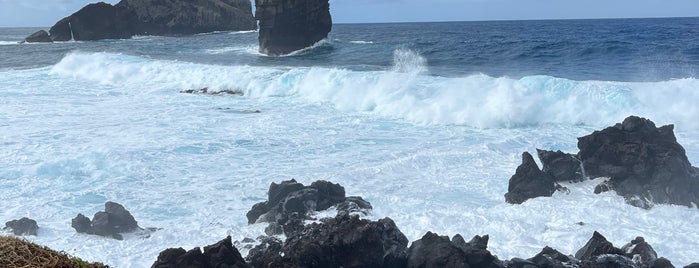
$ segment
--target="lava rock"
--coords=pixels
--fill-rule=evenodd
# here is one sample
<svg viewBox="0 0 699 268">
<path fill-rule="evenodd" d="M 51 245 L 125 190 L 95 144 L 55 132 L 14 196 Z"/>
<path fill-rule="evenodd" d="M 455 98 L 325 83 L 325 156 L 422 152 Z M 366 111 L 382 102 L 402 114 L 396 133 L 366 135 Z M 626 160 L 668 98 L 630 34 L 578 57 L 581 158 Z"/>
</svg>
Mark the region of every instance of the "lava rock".
<svg viewBox="0 0 699 268">
<path fill-rule="evenodd" d="M 609 177 L 610 187 L 618 194 L 625 197 L 630 204 L 645 208 L 650 207 L 654 204 L 673 204 L 691 206 L 699 203 L 699 176 L 689 162 L 684 149 L 677 141 L 673 131 L 674 125 L 658 127 L 650 120 L 643 118 L 632 116 L 627 118 L 621 123 L 578 139 L 579 156 L 583 164 L 586 175 L 592 178 L 599 177 Z"/>
<path fill-rule="evenodd" d="M 556 268 L 571 267 L 575 267 L 576 260 L 567 255 L 563 254 L 556 250 L 547 246 L 539 253 L 535 256 L 528 260 L 534 263 L 537 267 L 544 268 Z"/>
<path fill-rule="evenodd" d="M 673 264 L 667 259 L 663 257 L 660 257 L 650 262 L 647 267 L 652 268 L 675 268 Z"/>
<path fill-rule="evenodd" d="M 658 258 L 657 254 L 650 244 L 646 243 L 643 237 L 638 237 L 629 243 L 623 246 L 621 249 L 625 253 L 627 257 L 631 258 L 634 262 L 640 265 L 646 265 Z"/>
<path fill-rule="evenodd" d="M 219 267 L 242 268 L 249 268 L 249 266 L 242 257 L 237 249 L 232 244 L 230 235 L 228 237 L 212 245 L 205 247 L 203 254 L 198 247 L 188 251 L 181 248 L 172 248 L 162 251 L 155 262 L 151 267 L 154 268 L 192 267 Z"/>
<path fill-rule="evenodd" d="M 506 202 L 513 204 L 520 204 L 531 198 L 546 196 L 552 196 L 556 189 L 555 178 L 551 175 L 540 170 L 533 158 L 527 151 L 522 154 L 522 163 L 517 169 L 515 174 L 509 179 L 508 193 L 505 194 Z"/>
<path fill-rule="evenodd" d="M 338 184 L 334 184 L 326 181 L 318 181 L 314 182 L 309 186 L 305 186 L 292 179 L 278 183 L 271 183 L 268 193 L 268 201 L 255 204 L 246 215 L 250 224 L 258 222 L 267 222 L 276 223 L 284 229 L 297 230 L 298 228 L 297 224 L 292 225 L 293 228 L 287 228 L 287 220 L 293 218 L 291 215 L 296 214 L 295 218 L 304 218 L 309 212 L 325 210 L 333 206 L 338 206 L 338 210 L 346 209 L 351 211 L 354 203 L 356 210 L 367 209 L 371 209 L 371 204 L 358 197 L 346 197 L 344 188 Z M 276 227 L 269 227 L 270 234 L 275 234 L 277 229 Z"/>
<path fill-rule="evenodd" d="M 58 21 L 49 31 L 50 38 L 55 41 L 116 39 L 126 39 L 138 35 L 150 35 L 165 36 L 204 33 L 218 31 L 230 31 L 253 30 L 257 28 L 252 12 L 252 6 L 250 1 L 244 0 L 133 0 L 123 0 L 114 5 L 101 2 L 88 5 L 69 16 Z"/>
<path fill-rule="evenodd" d="M 699 268 L 699 263 L 694 263 L 690 264 L 684 267 L 685 268 Z"/>
<path fill-rule="evenodd" d="M 407 256 L 406 252 L 408 241 L 392 220 L 388 218 L 373 222 L 366 220 L 362 220 L 357 217 L 344 216 L 340 217 L 324 219 L 319 223 L 314 223 L 307 226 L 298 235 L 287 238 L 280 254 L 268 254 L 275 259 L 264 261 L 267 267 L 405 267 Z"/>
<path fill-rule="evenodd" d="M 637 267 L 632 260 L 622 255 L 610 254 L 604 254 L 593 258 L 593 259 L 581 262 L 579 268 L 637 268 Z"/>
<path fill-rule="evenodd" d="M 595 260 L 596 257 L 604 255 L 624 255 L 624 252 L 620 249 L 617 248 L 603 236 L 599 233 L 595 231 L 592 238 L 575 254 L 575 258 L 582 260 Z"/>
<path fill-rule="evenodd" d="M 549 151 L 537 149 L 537 154 L 542 163 L 542 171 L 549 174 L 554 177 L 555 181 L 560 182 L 569 181 L 578 182 L 583 180 L 583 176 L 581 168 L 581 163 L 575 155 L 564 153 L 560 151 Z"/>
<path fill-rule="evenodd" d="M 50 38 L 49 33 L 44 30 L 40 30 L 26 37 L 24 41 L 30 43 L 49 43 L 54 41 Z"/>
<path fill-rule="evenodd" d="M 500 261 L 487 250 L 488 236 L 475 236 L 472 240 L 467 243 L 461 235 L 455 235 L 451 240 L 446 236 L 440 236 L 431 232 L 429 232 L 419 240 L 413 242 L 408 251 L 408 262 L 407 267 L 411 268 L 424 267 L 505 267 L 504 263 Z M 520 263 L 522 267 L 526 267 L 526 260 L 525 263 Z"/>
<path fill-rule="evenodd" d="M 25 235 L 29 235 L 36 236 L 39 227 L 36 221 L 26 217 L 24 217 L 18 220 L 12 220 L 5 223 L 4 229 L 10 229 L 14 235 L 20 236 Z"/>
<path fill-rule="evenodd" d="M 261 53 L 274 56 L 283 55 L 308 47 L 327 37 L 332 28 L 332 20 L 329 8 L 329 0 L 255 0 L 256 10 L 255 17 L 259 22 L 259 49 Z"/>
<path fill-rule="evenodd" d="M 245 258 L 252 267 L 269 267 L 269 262 L 278 258 L 280 253 L 282 249 L 283 243 L 279 239 L 272 237 L 263 237 L 260 244 L 250 250 L 246 258 Z"/>
<path fill-rule="evenodd" d="M 78 214 L 72 221 L 71 226 L 79 233 L 93 234 L 108 237 L 112 237 L 119 240 L 123 239 L 121 233 L 131 232 L 141 229 L 132 215 L 120 204 L 112 202 L 107 202 L 105 205 L 105 211 L 95 213 L 92 220 L 89 219 L 82 214 Z"/>
<path fill-rule="evenodd" d="M 541 268 L 538 266 L 534 263 L 532 261 L 519 258 L 512 258 L 514 259 L 505 262 L 505 266 L 509 268 Z"/>
</svg>

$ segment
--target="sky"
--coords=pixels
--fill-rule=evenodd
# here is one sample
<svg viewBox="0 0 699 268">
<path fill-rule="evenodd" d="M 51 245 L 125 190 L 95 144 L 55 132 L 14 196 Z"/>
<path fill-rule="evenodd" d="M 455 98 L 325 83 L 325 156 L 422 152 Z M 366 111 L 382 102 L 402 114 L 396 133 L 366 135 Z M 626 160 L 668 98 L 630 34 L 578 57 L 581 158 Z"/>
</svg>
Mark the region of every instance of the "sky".
<svg viewBox="0 0 699 268">
<path fill-rule="evenodd" d="M 333 19 L 336 23 L 389 22 L 507 20 L 553 19 L 616 18 L 677 17 L 699 17 L 699 0 L 330 0 Z M 85 5 L 97 0 L 0 0 L 0 27 L 19 27 L 23 26 L 40 27 L 50 26 L 60 19 L 76 11 Z M 102 0 L 109 3 L 115 3 L 119 0 Z"/>
</svg>

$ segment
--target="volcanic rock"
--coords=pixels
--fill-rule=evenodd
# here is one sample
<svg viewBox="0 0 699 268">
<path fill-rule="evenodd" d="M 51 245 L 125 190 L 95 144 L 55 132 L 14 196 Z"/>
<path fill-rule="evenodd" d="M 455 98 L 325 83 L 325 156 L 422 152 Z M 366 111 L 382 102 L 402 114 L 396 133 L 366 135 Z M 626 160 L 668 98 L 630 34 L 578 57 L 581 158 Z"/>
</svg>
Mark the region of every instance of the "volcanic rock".
<svg viewBox="0 0 699 268">
<path fill-rule="evenodd" d="M 157 261 L 150 267 L 155 268 L 190 267 L 217 267 L 246 268 L 250 267 L 245 261 L 237 249 L 232 244 L 230 235 L 228 237 L 212 245 L 204 247 L 203 254 L 199 248 L 195 248 L 189 251 L 179 248 L 172 248 L 162 251 L 159 255 Z"/>
<path fill-rule="evenodd" d="M 408 251 L 408 268 L 429 267 L 504 267 L 504 264 L 500 261 L 487 250 L 488 236 L 476 236 L 468 243 L 459 235 L 454 236 L 450 242 L 448 236 L 440 236 L 431 232 L 427 232 L 420 240 L 414 241 Z"/>
<path fill-rule="evenodd" d="M 158 35 L 163 36 L 180 35 L 224 31 L 255 30 L 256 26 L 251 10 L 251 3 L 246 0 L 133 0 L 122 0 L 117 5 L 112 5 L 102 2 L 88 5 L 69 16 L 57 22 L 49 31 L 51 39 L 55 41 L 112 39 L 126 39 L 136 35 Z"/>
<path fill-rule="evenodd" d="M 319 181 L 313 182 L 310 186 L 306 186 L 293 180 L 278 183 L 271 183 L 268 193 L 268 201 L 255 204 L 246 215 L 250 224 L 258 222 L 264 222 L 275 223 L 282 227 L 284 231 L 289 230 L 299 230 L 298 221 L 302 222 L 304 217 L 310 212 L 324 210 L 334 206 L 341 207 L 349 211 L 353 208 L 362 209 L 370 209 L 372 205 L 358 197 L 345 197 L 345 187 L 325 181 Z M 271 233 L 275 233 L 274 230 L 280 230 L 276 225 L 267 229 Z M 292 219 L 296 219 L 294 223 L 286 223 Z"/>
<path fill-rule="evenodd" d="M 71 226 L 79 233 L 93 234 L 108 237 L 112 237 L 121 241 L 122 237 L 121 234 L 141 229 L 136 221 L 129 211 L 128 211 L 120 204 L 112 202 L 107 202 L 105 205 L 105 211 L 95 213 L 92 220 L 89 219 L 82 214 L 78 214 L 72 221 Z"/>
<path fill-rule="evenodd" d="M 587 175 L 593 178 L 598 177 L 609 177 L 609 187 L 618 194 L 625 197 L 630 204 L 641 207 L 649 207 L 653 204 L 675 204 L 689 206 L 699 204 L 699 175 L 689 162 L 684 149 L 676 140 L 673 130 L 674 125 L 667 125 L 659 128 L 650 120 L 643 118 L 632 116 L 625 119 L 622 123 L 591 134 L 578 139 L 579 155 Z"/>
<path fill-rule="evenodd" d="M 650 244 L 645 241 L 643 237 L 638 237 L 632 241 L 621 248 L 622 251 L 625 252 L 626 256 L 632 259 L 637 264 L 646 266 L 658 258 L 657 254 Z"/>
<path fill-rule="evenodd" d="M 23 217 L 23 218 L 6 222 L 4 229 L 10 229 L 14 235 L 20 236 L 25 235 L 31 235 L 36 236 L 39 228 L 36 221 L 32 219 L 26 218 L 28 217 Z"/>
<path fill-rule="evenodd" d="M 581 163 L 575 155 L 569 154 L 559 151 L 549 151 L 537 149 L 537 154 L 542 163 L 542 171 L 551 175 L 554 177 L 555 181 L 560 182 L 569 181 L 578 182 L 583 180 L 583 176 L 581 168 Z"/>
<path fill-rule="evenodd" d="M 582 260 L 595 260 L 596 257 L 604 255 L 624 255 L 624 252 L 620 249 L 617 248 L 603 236 L 599 233 L 595 231 L 592 238 L 582 247 L 584 248 L 579 249 L 575 255 L 575 258 Z"/>
<path fill-rule="evenodd" d="M 280 254 L 262 254 L 266 256 L 275 256 L 272 260 L 251 259 L 251 263 L 265 263 L 265 267 L 405 267 L 407 256 L 406 252 L 408 240 L 389 217 L 374 222 L 366 220 L 362 220 L 355 216 L 338 216 L 340 217 L 323 219 L 320 223 L 313 223 L 307 226 L 298 235 L 287 238 Z"/>
<path fill-rule="evenodd" d="M 317 42 L 327 37 L 332 28 L 332 20 L 329 9 L 329 0 L 255 0 L 256 10 L 255 17 L 259 22 L 259 51 L 264 54 L 273 56 L 284 55 L 311 46 Z"/>
<path fill-rule="evenodd" d="M 34 33 L 27 37 L 26 37 L 24 41 L 30 43 L 38 43 L 42 42 L 45 43 L 52 42 L 54 41 L 50 38 L 49 33 L 44 30 L 41 30 Z"/>
<path fill-rule="evenodd" d="M 513 204 L 520 204 L 529 199 L 544 196 L 552 196 L 556 189 L 555 178 L 551 175 L 540 170 L 533 158 L 527 151 L 522 154 L 522 163 L 517 169 L 515 174 L 509 179 L 508 193 L 505 194 L 506 202 Z"/>
<path fill-rule="evenodd" d="M 547 246 L 541 252 L 528 260 L 534 263 L 537 267 L 544 268 L 552 268 L 575 267 L 576 260 L 556 250 Z"/>
</svg>

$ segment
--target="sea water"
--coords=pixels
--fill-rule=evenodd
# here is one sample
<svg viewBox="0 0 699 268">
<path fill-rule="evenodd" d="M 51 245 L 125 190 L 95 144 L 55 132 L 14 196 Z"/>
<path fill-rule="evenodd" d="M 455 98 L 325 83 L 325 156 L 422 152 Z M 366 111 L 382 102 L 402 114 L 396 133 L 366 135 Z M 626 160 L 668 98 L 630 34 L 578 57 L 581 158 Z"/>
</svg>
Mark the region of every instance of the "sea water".
<svg viewBox="0 0 699 268">
<path fill-rule="evenodd" d="M 646 117 L 660 125 L 675 124 L 675 132 L 693 164 L 699 163 L 699 79 L 699 18 L 663 19 L 482 22 L 335 25 L 328 39 L 286 57 L 268 57 L 257 53 L 257 32 L 225 32 L 179 37 L 138 37 L 133 39 L 43 44 L 19 44 L 15 43 L 38 28 L 0 28 L 0 221 L 7 221 L 25 216 L 38 220 L 39 235 L 28 239 L 91 261 L 99 261 L 117 267 L 150 267 L 161 250 L 171 247 L 191 248 L 215 243 L 230 234 L 235 240 L 263 235 L 264 224 L 248 225 L 245 214 L 254 204 L 265 200 L 269 183 L 295 179 L 305 184 L 322 179 L 342 184 L 349 195 L 360 195 L 375 206 L 368 219 L 392 218 L 412 242 L 431 230 L 442 235 L 491 235 L 489 249 L 501 259 L 532 256 L 548 245 L 571 255 L 598 230 L 618 247 L 642 235 L 662 255 L 679 267 L 699 260 L 699 233 L 696 229 L 698 209 L 660 204 L 649 211 L 630 206 L 614 193 L 592 194 L 597 180 L 567 186 L 571 191 L 514 205 L 504 203 L 508 180 L 521 161 L 521 153 L 539 148 L 577 153 L 577 138 L 619 122 L 631 114 Z M 127 234 L 123 241 L 76 233 L 69 223 L 79 212 L 89 216 L 104 208 L 105 201 L 119 202 L 132 212 L 140 226 L 161 228 L 150 235 Z M 245 96 L 181 94 L 182 89 L 241 90 Z"/>
</svg>

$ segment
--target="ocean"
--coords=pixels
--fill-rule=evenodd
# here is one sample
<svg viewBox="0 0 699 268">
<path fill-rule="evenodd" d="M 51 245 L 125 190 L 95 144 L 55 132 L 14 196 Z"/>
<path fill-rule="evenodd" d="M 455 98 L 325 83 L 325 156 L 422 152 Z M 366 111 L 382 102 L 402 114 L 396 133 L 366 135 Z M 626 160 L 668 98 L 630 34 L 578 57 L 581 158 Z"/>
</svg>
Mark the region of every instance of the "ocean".
<svg viewBox="0 0 699 268">
<path fill-rule="evenodd" d="M 521 205 L 505 204 L 504 195 L 524 150 L 534 153 L 537 148 L 577 153 L 577 138 L 622 121 L 628 115 L 646 116 L 658 125 L 675 124 L 676 135 L 694 165 L 699 164 L 699 18 L 665 19 L 570 20 L 370 24 L 337 24 L 327 40 L 286 57 L 268 57 L 257 53 L 257 32 L 224 32 L 178 37 L 140 36 L 132 39 L 42 44 L 16 44 L 37 28 L 0 28 L 0 222 L 27 216 L 39 221 L 39 235 L 30 240 L 90 261 L 99 261 L 117 267 L 149 267 L 161 251 L 170 247 L 190 248 L 212 244 L 229 235 L 238 240 L 262 236 L 265 225 L 248 225 L 245 213 L 257 202 L 264 201 L 270 183 L 294 178 L 305 185 L 320 179 L 342 184 L 349 195 L 360 195 L 375 206 L 368 219 L 391 217 L 412 242 L 431 230 L 442 235 L 490 235 L 489 249 L 501 259 L 533 257 L 546 245 L 572 255 L 598 230 L 618 247 L 642 235 L 659 253 L 680 267 L 699 260 L 698 209 L 660 204 L 649 211 L 631 206 L 614 193 L 592 194 L 597 180 L 567 186 L 571 193 L 556 193 L 553 197 L 532 199 Z M 80 212 L 90 217 L 109 201 L 119 202 L 132 212 L 140 226 L 162 228 L 146 237 L 128 233 L 123 241 L 75 233 L 69 221 Z M 240 90 L 245 96 L 184 94 L 179 91 L 204 88 L 211 90 Z"/>
</svg>

